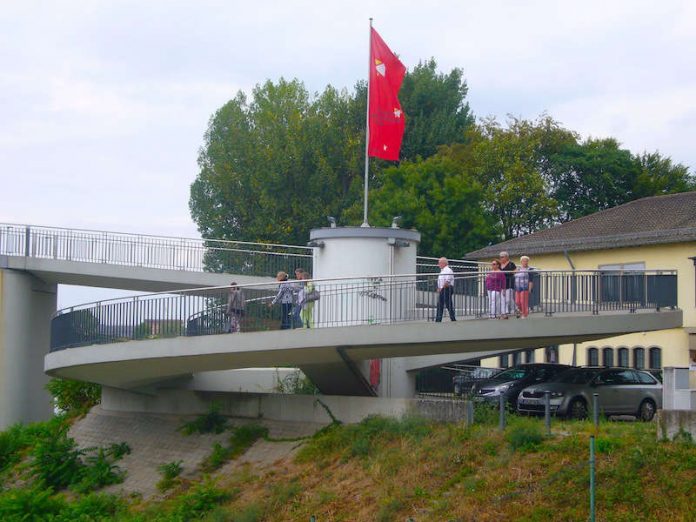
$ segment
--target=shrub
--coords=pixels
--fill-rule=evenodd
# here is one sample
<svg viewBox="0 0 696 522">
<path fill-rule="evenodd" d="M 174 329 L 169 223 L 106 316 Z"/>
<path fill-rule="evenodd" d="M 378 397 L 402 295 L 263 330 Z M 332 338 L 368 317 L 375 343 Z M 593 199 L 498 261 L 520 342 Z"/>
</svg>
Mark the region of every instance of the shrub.
<svg viewBox="0 0 696 522">
<path fill-rule="evenodd" d="M 62 498 L 54 496 L 52 489 L 46 489 L 38 486 L 33 488 L 21 489 L 13 489 L 0 494 L 0 520 L 5 521 L 36 521 L 45 520 L 53 516 L 57 516 L 66 507 L 66 503 Z"/>
<path fill-rule="evenodd" d="M 76 492 L 84 493 L 92 491 L 108 485 L 122 483 L 124 479 L 125 473 L 112 461 L 112 457 L 109 451 L 99 447 L 95 455 L 90 455 L 85 457 L 85 465 L 82 467 L 80 480 L 73 485 Z"/>
<path fill-rule="evenodd" d="M 543 441 L 544 437 L 541 428 L 538 424 L 525 423 L 511 427 L 506 435 L 506 439 L 514 451 L 536 451 Z"/>
<path fill-rule="evenodd" d="M 194 486 L 185 494 L 178 497 L 175 504 L 169 520 L 177 520 L 186 521 L 198 519 L 215 508 L 222 502 L 230 498 L 230 494 L 216 488 L 214 484 L 210 481 L 205 481 Z"/>
<path fill-rule="evenodd" d="M 51 437 L 45 437 L 36 442 L 32 452 L 32 461 L 30 466 L 34 476 L 46 486 L 58 490 L 80 481 L 83 465 L 81 458 L 85 451 L 78 449 L 75 440 L 67 436 L 67 426 L 63 426 Z"/>
<path fill-rule="evenodd" d="M 92 407 L 100 402 L 101 396 L 101 386 L 97 384 L 66 379 L 51 379 L 46 386 L 47 390 L 54 397 L 56 406 L 62 411 L 71 415 L 84 413 Z"/>
<path fill-rule="evenodd" d="M 163 464 L 158 467 L 158 470 L 162 476 L 162 478 L 157 484 L 158 490 L 165 491 L 171 488 L 178 482 L 178 478 L 183 471 L 182 462 L 181 460 Z"/>
<path fill-rule="evenodd" d="M 208 413 L 200 416 L 192 421 L 186 423 L 180 428 L 183 433 L 187 435 L 190 435 L 194 433 L 199 433 L 203 434 L 208 433 L 214 433 L 218 434 L 223 432 L 227 427 L 227 418 L 220 414 L 220 404 L 213 402 Z"/>
</svg>

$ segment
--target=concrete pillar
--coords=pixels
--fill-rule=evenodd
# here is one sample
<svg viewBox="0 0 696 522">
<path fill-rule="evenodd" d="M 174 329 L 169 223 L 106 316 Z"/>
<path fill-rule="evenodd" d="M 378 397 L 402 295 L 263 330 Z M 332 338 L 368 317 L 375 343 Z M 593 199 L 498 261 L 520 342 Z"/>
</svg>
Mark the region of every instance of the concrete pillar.
<svg viewBox="0 0 696 522">
<path fill-rule="evenodd" d="M 355 277 L 364 282 L 366 276 L 401 275 L 414 275 L 417 270 L 416 263 L 417 247 L 420 241 L 420 232 L 397 228 L 369 227 L 339 227 L 315 229 L 310 232 L 310 242 L 318 246 L 314 252 L 314 278 L 321 279 L 328 278 Z M 343 325 L 387 322 L 411 320 L 415 310 L 415 293 L 410 281 L 416 281 L 414 276 L 398 280 L 405 286 L 392 286 L 374 277 L 374 293 L 384 296 L 384 300 L 371 299 L 367 296 L 337 293 L 328 297 L 321 297 L 314 315 L 321 314 L 323 324 L 332 325 L 331 313 L 337 314 L 335 325 Z M 378 397 L 410 398 L 415 395 L 415 374 L 405 372 L 405 358 L 381 359 L 380 382 L 376 389 Z M 369 361 L 354 361 L 354 365 L 369 382 Z"/>
<path fill-rule="evenodd" d="M 24 272 L 0 268 L 0 431 L 17 422 L 30 422 L 46 420 L 51 417 L 53 410 L 50 394 L 44 389 L 48 379 L 44 372 L 44 356 L 49 352 L 50 338 L 50 318 L 56 310 L 57 299 L 57 288 L 55 284 L 46 284 L 34 276 Z"/>
</svg>

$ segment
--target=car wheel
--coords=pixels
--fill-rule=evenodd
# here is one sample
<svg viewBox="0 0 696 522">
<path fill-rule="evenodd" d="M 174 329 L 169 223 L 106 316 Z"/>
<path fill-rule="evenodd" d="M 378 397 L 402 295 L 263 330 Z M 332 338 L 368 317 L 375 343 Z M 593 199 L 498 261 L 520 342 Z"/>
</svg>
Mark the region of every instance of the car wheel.
<svg viewBox="0 0 696 522">
<path fill-rule="evenodd" d="M 637 417 L 642 421 L 647 422 L 651 421 L 654 417 L 656 412 L 656 405 L 652 400 L 646 399 L 641 403 L 639 408 Z"/>
<path fill-rule="evenodd" d="M 567 414 L 569 418 L 580 420 L 587 418 L 588 414 L 587 406 L 584 400 L 580 399 L 573 399 L 569 405 Z"/>
</svg>

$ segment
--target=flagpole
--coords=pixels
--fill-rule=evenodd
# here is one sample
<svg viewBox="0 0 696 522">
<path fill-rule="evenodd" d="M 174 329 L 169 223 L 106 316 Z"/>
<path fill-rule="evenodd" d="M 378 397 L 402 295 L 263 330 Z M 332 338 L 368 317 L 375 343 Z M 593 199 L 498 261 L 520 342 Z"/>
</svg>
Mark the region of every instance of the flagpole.
<svg viewBox="0 0 696 522">
<path fill-rule="evenodd" d="M 372 23 L 373 19 L 369 17 L 369 25 L 370 29 L 369 34 L 369 48 L 367 87 L 366 121 L 366 127 L 365 158 L 364 181 L 364 220 L 361 226 L 364 227 L 369 227 L 368 218 L 368 194 L 369 172 L 369 158 L 368 154 L 369 142 L 369 122 L 370 100 L 370 76 L 373 65 L 372 60 L 371 46 L 372 40 Z"/>
</svg>

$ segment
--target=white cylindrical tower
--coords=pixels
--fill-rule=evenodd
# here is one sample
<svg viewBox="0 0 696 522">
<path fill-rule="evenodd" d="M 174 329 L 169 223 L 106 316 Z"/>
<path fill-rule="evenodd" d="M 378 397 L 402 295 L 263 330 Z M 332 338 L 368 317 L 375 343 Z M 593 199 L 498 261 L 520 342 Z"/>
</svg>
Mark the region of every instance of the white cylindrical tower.
<svg viewBox="0 0 696 522">
<path fill-rule="evenodd" d="M 317 228 L 310 232 L 310 245 L 317 247 L 314 251 L 314 279 L 349 278 L 344 281 L 318 284 L 322 289 L 321 297 L 316 306 L 314 317 L 318 324 L 334 326 L 390 323 L 408 320 L 414 318 L 416 302 L 416 256 L 421 234 L 416 231 L 397 228 L 360 227 Z M 355 362 L 356 366 L 370 383 L 378 395 L 384 397 L 413 397 L 415 392 L 415 376 L 406 372 L 405 359 L 401 358 Z"/>
</svg>

